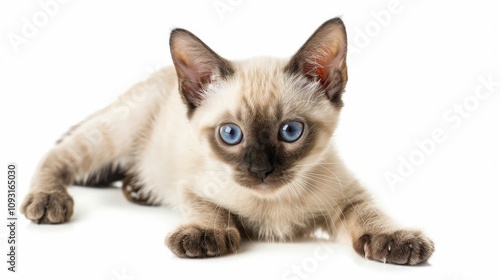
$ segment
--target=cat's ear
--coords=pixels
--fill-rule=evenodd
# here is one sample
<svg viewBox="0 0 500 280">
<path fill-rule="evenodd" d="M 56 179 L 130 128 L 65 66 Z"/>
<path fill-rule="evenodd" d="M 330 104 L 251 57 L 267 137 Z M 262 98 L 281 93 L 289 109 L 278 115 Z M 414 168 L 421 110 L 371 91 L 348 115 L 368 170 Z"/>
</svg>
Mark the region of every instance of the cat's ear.
<svg viewBox="0 0 500 280">
<path fill-rule="evenodd" d="M 175 29 L 171 32 L 170 41 L 170 50 L 179 81 L 179 89 L 183 99 L 187 105 L 190 113 L 202 103 L 204 97 L 203 92 L 203 88 L 208 84 L 227 77 L 234 73 L 229 62 L 221 57 L 212 50 L 197 37 L 189 31 L 182 29 Z"/>
<path fill-rule="evenodd" d="M 320 82 L 323 91 L 332 102 L 341 104 L 341 95 L 344 90 L 347 80 L 347 68 L 346 64 L 347 40 L 345 26 L 340 18 L 333 18 L 322 24 L 291 59 L 285 69 L 290 73 L 303 75 L 313 82 Z"/>
</svg>

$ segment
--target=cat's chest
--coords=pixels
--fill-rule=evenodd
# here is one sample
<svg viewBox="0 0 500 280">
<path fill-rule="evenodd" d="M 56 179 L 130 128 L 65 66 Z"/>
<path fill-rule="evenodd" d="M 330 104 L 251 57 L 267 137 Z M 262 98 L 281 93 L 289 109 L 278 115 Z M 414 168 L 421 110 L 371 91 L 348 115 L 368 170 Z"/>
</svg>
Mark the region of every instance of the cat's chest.
<svg viewBox="0 0 500 280">
<path fill-rule="evenodd" d="M 287 192 L 292 186 L 282 186 L 281 195 L 257 195 L 255 191 L 235 184 L 227 177 L 221 176 L 221 180 L 206 179 L 206 174 L 212 174 L 207 171 L 203 177 L 204 181 L 198 181 L 193 186 L 197 186 L 192 190 L 203 198 L 213 203 L 214 205 L 221 206 L 226 209 L 237 218 L 241 227 L 243 232 L 254 238 L 272 241 L 278 240 L 285 241 L 306 233 L 325 223 L 324 207 L 320 206 L 327 203 L 314 203 L 318 201 L 312 198 L 306 193 L 302 194 L 294 193 L 294 195 Z M 213 185 L 206 182 L 214 182 Z"/>
<path fill-rule="evenodd" d="M 281 202 L 279 200 L 273 201 L 262 201 L 248 200 L 247 204 L 235 205 L 233 209 L 237 214 L 238 219 L 243 230 L 249 235 L 260 240 L 277 241 L 284 241 L 305 233 L 306 229 L 311 229 L 310 225 L 318 218 L 312 212 L 306 211 L 297 205 Z M 319 223 L 321 221 L 315 221 Z"/>
</svg>

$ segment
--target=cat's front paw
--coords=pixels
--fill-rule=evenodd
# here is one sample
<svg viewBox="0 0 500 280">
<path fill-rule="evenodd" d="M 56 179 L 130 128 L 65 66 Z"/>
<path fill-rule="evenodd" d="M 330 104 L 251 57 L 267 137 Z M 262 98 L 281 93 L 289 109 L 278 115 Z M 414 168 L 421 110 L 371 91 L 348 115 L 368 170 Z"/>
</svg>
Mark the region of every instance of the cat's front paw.
<svg viewBox="0 0 500 280">
<path fill-rule="evenodd" d="M 165 243 L 173 253 L 180 257 L 199 258 L 219 256 L 236 252 L 239 248 L 240 244 L 240 234 L 236 228 L 214 229 L 204 227 L 197 225 L 186 225 L 180 227 L 175 231 L 167 236 Z"/>
<path fill-rule="evenodd" d="M 353 245 L 355 250 L 361 255 L 368 259 L 387 263 L 411 265 L 415 265 L 427 261 L 434 251 L 434 243 L 419 231 L 404 230 L 400 230 L 389 233 L 369 234 L 365 234 L 355 241 Z"/>
<path fill-rule="evenodd" d="M 28 194 L 21 207 L 21 212 L 29 219 L 40 224 L 57 224 L 67 222 L 71 217 L 73 213 L 73 208 L 74 202 L 70 195 L 65 191 L 34 191 Z"/>
</svg>

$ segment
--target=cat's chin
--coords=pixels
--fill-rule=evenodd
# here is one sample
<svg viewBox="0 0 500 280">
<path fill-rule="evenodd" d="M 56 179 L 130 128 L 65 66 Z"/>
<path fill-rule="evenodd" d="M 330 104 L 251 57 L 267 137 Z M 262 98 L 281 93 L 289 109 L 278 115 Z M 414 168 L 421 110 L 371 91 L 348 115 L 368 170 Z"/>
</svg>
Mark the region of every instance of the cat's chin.
<svg viewBox="0 0 500 280">
<path fill-rule="evenodd" d="M 254 186 L 253 188 L 257 190 L 264 191 L 268 191 L 272 189 L 275 189 L 271 185 L 264 182 Z"/>
<path fill-rule="evenodd" d="M 280 184 L 274 184 L 263 182 L 255 184 L 245 186 L 243 186 L 252 190 L 259 195 L 269 195 L 275 192 L 279 189 L 280 189 L 282 185 Z"/>
</svg>

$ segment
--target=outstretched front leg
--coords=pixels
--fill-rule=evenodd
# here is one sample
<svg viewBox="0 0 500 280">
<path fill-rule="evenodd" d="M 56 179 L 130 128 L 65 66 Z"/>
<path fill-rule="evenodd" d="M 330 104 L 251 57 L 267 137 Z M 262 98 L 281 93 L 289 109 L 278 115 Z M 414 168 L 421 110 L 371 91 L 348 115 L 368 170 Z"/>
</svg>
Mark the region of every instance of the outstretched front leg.
<svg viewBox="0 0 500 280">
<path fill-rule="evenodd" d="M 221 207 L 200 198 L 190 191 L 185 191 L 184 200 L 185 213 L 188 219 L 187 223 L 179 227 L 167 236 L 165 243 L 173 253 L 180 257 L 201 258 L 219 256 L 236 252 L 239 248 L 241 238 L 233 217 L 229 211 Z"/>
<path fill-rule="evenodd" d="M 382 262 L 387 263 L 414 265 L 427 261 L 434 251 L 434 243 L 420 231 L 416 230 L 402 229 L 394 225 L 388 217 L 373 205 L 371 199 L 366 199 L 353 200 L 344 207 L 342 218 L 348 233 L 352 241 L 352 245 L 355 251 L 365 258 Z"/>
<path fill-rule="evenodd" d="M 379 209 L 375 206 L 370 196 L 361 188 L 357 182 L 354 182 L 345 190 L 343 199 L 344 203 L 339 205 L 339 211 L 335 211 L 334 220 L 335 224 L 344 228 L 352 241 L 352 245 L 355 251 L 362 256 L 368 259 L 386 263 L 410 265 L 415 265 L 427 261 L 434 251 L 434 243 L 419 230 L 404 229 L 397 225 Z"/>
</svg>

